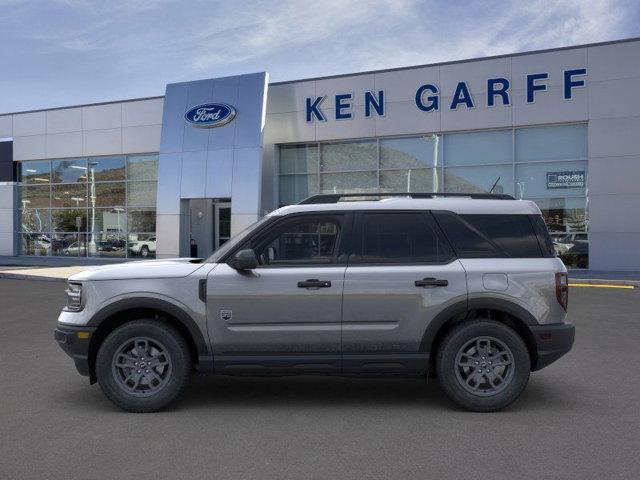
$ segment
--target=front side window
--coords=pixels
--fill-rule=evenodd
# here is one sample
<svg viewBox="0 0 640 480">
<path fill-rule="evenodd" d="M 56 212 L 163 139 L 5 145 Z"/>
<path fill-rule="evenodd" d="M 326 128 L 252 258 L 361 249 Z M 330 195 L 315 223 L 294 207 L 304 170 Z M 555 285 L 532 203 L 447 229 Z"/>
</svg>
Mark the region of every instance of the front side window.
<svg viewBox="0 0 640 480">
<path fill-rule="evenodd" d="M 332 264 L 337 250 L 340 225 L 338 219 L 323 217 L 319 218 L 315 217 L 292 220 L 276 226 L 259 239 L 252 243 L 260 265 L 314 264 Z"/>
<path fill-rule="evenodd" d="M 369 213 L 359 215 L 356 225 L 356 253 L 353 259 L 354 263 L 440 263 L 450 260 L 453 254 L 449 246 L 437 231 L 429 215 L 425 212 L 405 213 Z"/>
</svg>

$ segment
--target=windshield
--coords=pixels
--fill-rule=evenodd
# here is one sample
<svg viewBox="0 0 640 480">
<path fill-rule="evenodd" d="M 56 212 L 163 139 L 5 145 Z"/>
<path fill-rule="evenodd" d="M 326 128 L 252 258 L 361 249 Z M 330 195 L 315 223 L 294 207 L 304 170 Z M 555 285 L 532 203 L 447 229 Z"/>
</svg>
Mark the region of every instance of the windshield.
<svg viewBox="0 0 640 480">
<path fill-rule="evenodd" d="M 265 216 L 247 227 L 239 233 L 231 238 L 206 259 L 206 263 L 217 263 L 222 258 L 231 250 L 244 241 L 250 232 L 267 222 L 271 217 Z"/>
</svg>

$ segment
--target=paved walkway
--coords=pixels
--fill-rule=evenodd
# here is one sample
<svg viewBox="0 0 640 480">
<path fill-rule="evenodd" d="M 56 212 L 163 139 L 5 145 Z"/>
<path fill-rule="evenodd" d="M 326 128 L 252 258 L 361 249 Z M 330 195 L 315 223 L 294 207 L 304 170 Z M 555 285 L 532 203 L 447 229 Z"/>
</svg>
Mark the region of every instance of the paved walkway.
<svg viewBox="0 0 640 480">
<path fill-rule="evenodd" d="M 75 266 L 53 267 L 33 267 L 11 266 L 0 266 L 0 278 L 6 278 L 32 280 L 64 281 L 73 274 L 83 271 L 92 267 L 86 266 Z"/>
</svg>

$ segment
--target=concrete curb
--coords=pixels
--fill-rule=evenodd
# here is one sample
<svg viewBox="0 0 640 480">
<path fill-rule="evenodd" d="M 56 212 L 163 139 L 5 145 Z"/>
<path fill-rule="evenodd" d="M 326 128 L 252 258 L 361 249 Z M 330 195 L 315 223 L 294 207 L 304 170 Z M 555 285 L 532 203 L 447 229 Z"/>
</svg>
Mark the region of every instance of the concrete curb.
<svg viewBox="0 0 640 480">
<path fill-rule="evenodd" d="M 66 282 L 67 278 L 38 275 L 23 274 L 13 273 L 0 272 L 0 278 L 19 280 L 30 280 Z"/>
<path fill-rule="evenodd" d="M 636 288 L 640 287 L 640 280 L 631 280 L 609 279 L 589 279 L 573 278 L 569 277 L 569 284 L 603 285 L 610 286 L 632 286 Z"/>
</svg>

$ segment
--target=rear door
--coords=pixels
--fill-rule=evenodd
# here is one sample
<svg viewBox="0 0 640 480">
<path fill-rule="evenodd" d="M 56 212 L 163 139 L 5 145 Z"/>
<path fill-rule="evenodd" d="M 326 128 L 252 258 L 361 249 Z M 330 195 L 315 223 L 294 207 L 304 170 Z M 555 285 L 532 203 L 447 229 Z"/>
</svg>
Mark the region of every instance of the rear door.
<svg viewBox="0 0 640 480">
<path fill-rule="evenodd" d="M 466 302 L 467 290 L 465 272 L 429 212 L 416 211 L 402 212 L 357 212 L 354 223 L 352 251 L 345 277 L 343 301 L 343 330 L 342 334 L 343 368 L 344 372 L 385 372 L 412 373 L 426 371 L 428 353 L 420 350 L 421 341 L 431 320 L 445 308 L 458 302 Z"/>
</svg>

